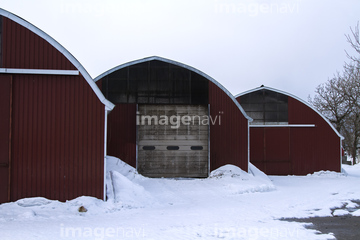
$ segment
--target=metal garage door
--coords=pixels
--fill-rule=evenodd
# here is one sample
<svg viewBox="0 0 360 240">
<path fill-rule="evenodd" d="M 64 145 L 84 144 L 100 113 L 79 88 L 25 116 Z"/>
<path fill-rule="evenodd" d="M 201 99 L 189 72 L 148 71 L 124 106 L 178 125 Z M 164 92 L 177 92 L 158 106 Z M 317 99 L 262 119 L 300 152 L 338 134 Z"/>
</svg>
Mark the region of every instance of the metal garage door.
<svg viewBox="0 0 360 240">
<path fill-rule="evenodd" d="M 139 173 L 149 177 L 207 177 L 209 171 L 208 154 L 209 126 L 206 120 L 208 117 L 208 106 L 200 105 L 138 105 L 137 122 L 137 140 L 138 146 L 137 169 Z"/>
</svg>

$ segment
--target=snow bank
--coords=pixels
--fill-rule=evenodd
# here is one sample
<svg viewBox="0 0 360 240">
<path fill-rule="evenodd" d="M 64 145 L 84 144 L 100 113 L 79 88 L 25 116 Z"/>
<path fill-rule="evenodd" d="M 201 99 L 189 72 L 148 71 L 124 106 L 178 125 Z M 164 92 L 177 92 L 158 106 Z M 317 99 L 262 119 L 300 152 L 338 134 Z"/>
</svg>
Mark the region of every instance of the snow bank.
<svg viewBox="0 0 360 240">
<path fill-rule="evenodd" d="M 349 215 L 349 212 L 347 210 L 343 209 L 337 209 L 331 214 L 334 216 L 340 216 Z"/>
<path fill-rule="evenodd" d="M 225 177 L 239 178 L 243 180 L 248 180 L 249 178 L 249 174 L 238 167 L 228 164 L 229 165 L 225 165 L 215 170 L 210 173 L 210 178 L 227 178 Z"/>
<path fill-rule="evenodd" d="M 268 177 L 250 163 L 248 173 L 233 165 L 227 165 L 213 171 L 208 179 L 183 179 L 149 178 L 141 176 L 135 169 L 118 159 L 108 156 L 107 167 L 107 185 L 108 201 L 105 202 L 96 198 L 83 196 L 64 203 L 43 198 L 28 198 L 0 205 L 0 225 L 1 239 L 29 239 L 33 240 L 70 239 L 200 239 L 330 239 L 331 235 L 318 235 L 315 230 L 305 229 L 302 223 L 280 221 L 276 219 L 299 217 L 300 218 L 315 216 L 342 216 L 348 214 L 360 216 L 359 204 L 360 194 L 357 183 L 360 177 L 360 165 L 346 167 L 347 177 L 337 173 L 323 171 L 306 176 L 274 176 Z M 113 237 L 107 237 L 104 233 L 109 233 Z"/>
<path fill-rule="evenodd" d="M 323 171 L 314 172 L 313 174 L 308 174 L 305 176 L 310 177 L 322 177 L 333 178 L 346 177 L 347 175 L 346 171 L 339 173 L 340 172 L 329 171 L 325 171 L 321 170 Z"/>
<path fill-rule="evenodd" d="M 357 211 L 352 212 L 352 216 L 355 216 L 360 217 L 360 208 L 359 210 L 355 210 Z"/>
<path fill-rule="evenodd" d="M 238 167 L 233 165 L 226 165 L 219 168 L 211 172 L 210 178 L 217 179 L 223 179 L 223 183 L 225 188 L 229 189 L 232 194 L 238 194 L 259 192 L 263 192 L 272 191 L 276 189 L 270 179 L 262 172 L 250 163 L 249 168 L 249 174 Z M 230 181 L 225 179 L 232 179 L 236 181 Z"/>
<path fill-rule="evenodd" d="M 342 165 L 342 169 L 344 169 L 349 176 L 358 177 L 360 177 L 360 163 L 354 165 L 353 166 L 344 164 Z"/>
<path fill-rule="evenodd" d="M 39 197 L 29 198 L 25 198 L 14 202 L 2 204 L 0 206 L 0 219 L 4 221 L 24 221 L 30 219 L 60 219 L 64 218 L 82 216 L 85 214 L 88 216 L 101 214 L 109 212 L 109 207 L 107 203 L 93 197 L 84 196 L 65 202 L 60 202 L 55 200 L 51 200 L 44 198 Z M 78 209 L 83 208 L 85 212 L 82 212 Z"/>
<path fill-rule="evenodd" d="M 49 204 L 53 201 L 50 200 L 42 197 L 36 197 L 32 198 L 29 198 L 21 199 L 17 201 L 16 200 L 16 205 L 17 204 L 22 207 L 26 207 L 41 206 Z"/>
<path fill-rule="evenodd" d="M 267 176 L 253 165 L 250 165 L 251 173 L 247 173 L 238 167 L 233 165 L 225 165 L 211 172 L 209 178 L 205 179 L 194 179 L 148 178 L 141 175 L 134 168 L 117 158 L 108 156 L 107 159 L 107 196 L 109 200 L 112 200 L 119 205 L 126 208 L 134 208 L 143 207 L 151 205 L 158 205 L 160 202 L 164 204 L 174 204 L 174 202 L 179 202 L 186 201 L 186 196 L 190 196 L 195 193 L 208 190 L 213 192 L 214 188 L 218 189 L 226 189 L 225 193 L 218 194 L 237 194 L 272 191 L 275 187 Z"/>
<path fill-rule="evenodd" d="M 124 162 L 118 158 L 110 156 L 107 156 L 106 159 L 106 168 L 107 172 L 115 171 L 126 177 L 130 180 L 139 179 L 143 179 L 144 177 L 140 174 L 139 174 L 135 168 Z"/>
<path fill-rule="evenodd" d="M 150 193 L 145 190 L 143 186 L 131 181 L 123 175 L 116 171 L 110 171 L 109 173 L 111 181 L 108 185 L 110 189 L 114 192 L 110 194 L 109 199 L 111 199 L 110 195 L 116 203 L 120 203 L 124 207 L 130 208 L 135 207 L 143 207 L 150 204 L 152 202 L 154 202 L 154 200 Z"/>
</svg>

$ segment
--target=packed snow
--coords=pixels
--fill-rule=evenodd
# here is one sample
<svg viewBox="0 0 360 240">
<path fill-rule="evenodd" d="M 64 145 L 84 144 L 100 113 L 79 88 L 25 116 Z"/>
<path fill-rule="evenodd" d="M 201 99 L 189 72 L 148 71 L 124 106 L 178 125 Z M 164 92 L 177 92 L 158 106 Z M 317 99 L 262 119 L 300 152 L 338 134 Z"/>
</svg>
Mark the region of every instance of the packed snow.
<svg viewBox="0 0 360 240">
<path fill-rule="evenodd" d="M 345 166 L 342 173 L 323 171 L 303 176 L 267 176 L 251 164 L 248 173 L 233 165 L 227 165 L 215 170 L 205 179 L 186 179 L 148 178 L 138 174 L 135 169 L 115 157 L 107 157 L 107 202 L 91 197 L 83 196 L 64 203 L 39 197 L 22 199 L 15 202 L 0 205 L 0 239 L 152 239 L 156 240 L 163 239 L 169 240 L 176 239 L 334 239 L 333 234 L 320 234 L 316 230 L 306 229 L 304 223 L 280 221 L 283 218 L 304 218 L 318 216 L 342 216 L 347 215 L 360 216 L 359 203 L 360 164 L 353 166 Z"/>
</svg>

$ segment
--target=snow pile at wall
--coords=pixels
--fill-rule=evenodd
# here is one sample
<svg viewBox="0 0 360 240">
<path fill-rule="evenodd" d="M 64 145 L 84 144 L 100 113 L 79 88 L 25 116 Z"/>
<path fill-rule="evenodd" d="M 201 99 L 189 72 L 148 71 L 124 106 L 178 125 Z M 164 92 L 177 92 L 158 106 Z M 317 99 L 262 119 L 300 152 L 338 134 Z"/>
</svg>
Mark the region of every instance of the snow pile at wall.
<svg viewBox="0 0 360 240">
<path fill-rule="evenodd" d="M 207 191 L 216 191 L 223 190 L 226 192 L 219 192 L 219 194 L 239 194 L 271 191 L 275 189 L 271 181 L 266 175 L 251 164 L 249 174 L 238 167 L 233 165 L 225 165 L 213 171 L 207 179 L 192 179 L 148 178 L 141 175 L 134 168 L 117 158 L 108 156 L 107 159 L 107 197 L 119 205 L 126 208 L 143 207 L 150 204 L 154 205 L 163 204 L 172 204 L 175 202 L 186 202 L 186 196 L 192 196 L 196 198 L 196 192 Z"/>
<path fill-rule="evenodd" d="M 107 166 L 106 164 L 107 171 L 106 180 L 107 196 L 108 200 L 113 201 L 117 207 L 134 208 L 143 207 L 150 204 L 156 203 L 156 202 L 149 192 L 145 190 L 146 189 L 135 181 L 147 179 L 139 174 L 136 169 L 126 163 L 115 157 L 107 156 Z"/>
<path fill-rule="evenodd" d="M 302 218 L 318 216 L 360 216 L 360 194 L 357 183 L 360 178 L 360 166 L 344 166 L 348 173 L 348 177 L 335 177 L 328 173 L 308 176 L 267 176 L 250 164 L 248 173 L 235 166 L 227 165 L 213 171 L 210 178 L 202 179 L 190 179 L 146 178 L 137 173 L 135 169 L 115 158 L 108 162 L 108 180 L 111 187 L 112 198 L 105 202 L 96 198 L 83 196 L 64 203 L 43 198 L 28 198 L 0 205 L 0 225 L 1 239 L 27 239 L 36 240 L 63 239 L 175 239 L 312 239 L 333 239 L 329 234 L 319 234 L 314 230 L 304 229 L 304 223 L 288 222 L 276 220 L 284 218 Z M 276 191 L 261 192 L 274 189 L 276 185 Z"/>
<path fill-rule="evenodd" d="M 116 171 L 111 171 L 108 173 L 110 177 L 110 181 L 107 182 L 108 196 L 109 199 L 113 199 L 117 203 L 127 208 L 139 207 L 143 207 L 150 203 L 155 201 L 149 192 L 146 191 L 143 186 L 131 181 L 123 175 Z"/>
<path fill-rule="evenodd" d="M 315 172 L 312 174 L 308 174 L 305 176 L 310 177 L 320 177 L 333 178 L 346 177 L 347 175 L 346 171 L 345 171 L 341 173 L 332 171 L 327 171 L 329 170 L 325 171 L 323 170 L 321 171 Z"/>
<path fill-rule="evenodd" d="M 15 202 L 7 203 L 0 205 L 0 221 L 13 221 L 17 220 L 24 221 L 32 219 L 62 219 L 67 218 L 71 216 L 73 217 L 82 216 L 86 214 L 88 216 L 101 214 L 113 211 L 112 208 L 114 207 L 107 203 L 94 197 L 83 196 L 72 200 L 64 202 L 61 202 L 40 197 L 27 198 L 21 199 Z"/>
<path fill-rule="evenodd" d="M 233 165 L 226 165 L 219 168 L 211 172 L 210 178 L 215 179 L 224 179 L 224 187 L 234 194 L 240 194 L 254 192 L 265 192 L 275 190 L 276 188 L 266 174 L 265 174 L 250 163 L 249 166 L 249 174 L 238 167 Z M 233 179 L 233 181 L 230 180 Z"/>
<path fill-rule="evenodd" d="M 130 180 L 143 178 L 143 176 L 138 173 L 137 170 L 128 164 L 119 159 L 115 157 L 109 156 L 107 156 L 106 159 L 106 168 L 107 172 L 115 171 L 121 174 L 126 177 Z"/>
</svg>

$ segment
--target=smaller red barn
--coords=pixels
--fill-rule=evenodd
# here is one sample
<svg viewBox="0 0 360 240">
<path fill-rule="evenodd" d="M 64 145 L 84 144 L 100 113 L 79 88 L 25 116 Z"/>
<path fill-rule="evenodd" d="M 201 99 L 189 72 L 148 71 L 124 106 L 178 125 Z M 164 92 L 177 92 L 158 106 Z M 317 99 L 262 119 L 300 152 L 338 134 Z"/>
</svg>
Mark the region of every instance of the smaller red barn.
<svg viewBox="0 0 360 240">
<path fill-rule="evenodd" d="M 246 112 L 254 120 L 250 124 L 250 161 L 257 167 L 269 175 L 303 175 L 322 170 L 327 170 L 341 172 L 341 146 L 343 137 L 339 134 L 331 123 L 321 114 L 309 104 L 301 99 L 286 92 L 263 86 L 237 95 L 236 98 Z"/>
</svg>

